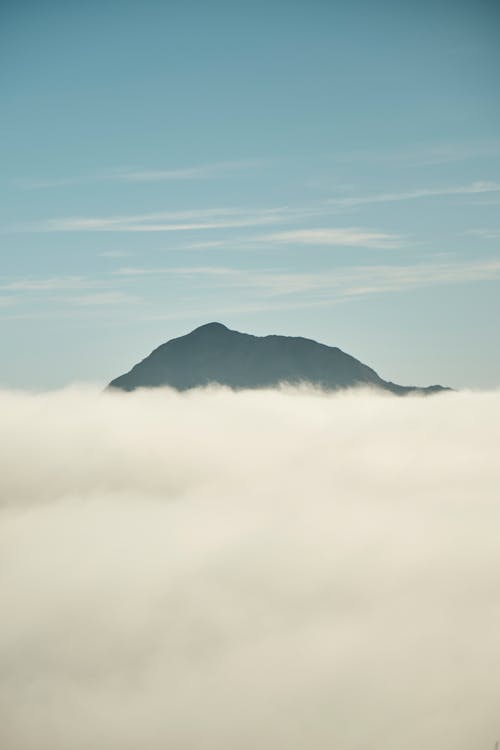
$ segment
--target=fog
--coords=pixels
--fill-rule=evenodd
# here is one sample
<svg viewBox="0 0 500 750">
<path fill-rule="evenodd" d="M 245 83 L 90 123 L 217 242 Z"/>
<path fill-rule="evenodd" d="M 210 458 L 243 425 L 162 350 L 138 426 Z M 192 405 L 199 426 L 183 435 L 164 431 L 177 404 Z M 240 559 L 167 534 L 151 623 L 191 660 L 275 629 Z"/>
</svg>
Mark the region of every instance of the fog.
<svg viewBox="0 0 500 750">
<path fill-rule="evenodd" d="M 84 387 L 43 394 L 0 392 L 0 745 L 3 750 L 388 750 L 492 750 L 500 732 L 500 393 L 449 393 L 437 396 L 399 398 L 367 392 L 330 395 L 304 390 L 235 393 L 218 388 L 179 394 L 169 391 L 104 394 Z"/>
</svg>

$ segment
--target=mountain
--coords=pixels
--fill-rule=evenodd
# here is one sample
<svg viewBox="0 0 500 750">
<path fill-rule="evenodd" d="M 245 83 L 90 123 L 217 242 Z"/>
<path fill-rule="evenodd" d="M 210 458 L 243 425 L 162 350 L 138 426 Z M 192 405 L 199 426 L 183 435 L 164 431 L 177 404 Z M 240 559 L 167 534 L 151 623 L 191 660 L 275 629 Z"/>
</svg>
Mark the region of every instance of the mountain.
<svg viewBox="0 0 500 750">
<path fill-rule="evenodd" d="M 427 394 L 447 389 L 437 385 L 427 387 L 401 386 L 384 380 L 372 369 L 336 347 L 331 347 L 306 338 L 271 335 L 260 337 L 231 330 L 222 324 L 214 322 L 197 328 L 188 334 L 164 343 L 125 374 L 114 379 L 107 387 L 127 391 L 143 387 L 169 386 L 181 391 L 214 383 L 237 389 L 274 387 L 281 383 L 294 384 L 309 383 L 327 390 L 333 390 L 363 385 L 375 387 L 400 395 L 417 392 Z"/>
</svg>

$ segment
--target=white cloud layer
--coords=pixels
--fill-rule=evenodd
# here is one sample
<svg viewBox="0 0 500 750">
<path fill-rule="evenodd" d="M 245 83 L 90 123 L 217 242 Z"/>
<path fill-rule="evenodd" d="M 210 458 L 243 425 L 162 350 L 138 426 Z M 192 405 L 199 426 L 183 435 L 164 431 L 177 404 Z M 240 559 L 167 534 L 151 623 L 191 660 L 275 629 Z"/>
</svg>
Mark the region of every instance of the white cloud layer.
<svg viewBox="0 0 500 750">
<path fill-rule="evenodd" d="M 500 734 L 500 648 L 498 637 L 500 606 L 499 486 L 500 394 L 455 393 L 431 398 L 400 399 L 368 393 L 328 395 L 305 391 L 232 393 L 221 389 L 180 395 L 167 391 L 122 395 L 77 388 L 50 394 L 0 393 L 0 526 L 2 621 L 0 632 L 0 744 L 3 750 L 163 750 L 167 748 L 215 750 L 361 750 L 466 750 L 492 747 Z"/>
</svg>

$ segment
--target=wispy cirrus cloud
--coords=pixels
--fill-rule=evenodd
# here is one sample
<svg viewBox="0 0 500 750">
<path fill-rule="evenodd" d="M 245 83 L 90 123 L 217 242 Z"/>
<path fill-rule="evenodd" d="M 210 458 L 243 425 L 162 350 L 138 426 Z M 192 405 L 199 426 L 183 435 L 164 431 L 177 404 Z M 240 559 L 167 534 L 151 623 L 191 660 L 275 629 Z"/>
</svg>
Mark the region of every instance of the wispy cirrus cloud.
<svg viewBox="0 0 500 750">
<path fill-rule="evenodd" d="M 274 233 L 262 236 L 257 240 L 274 244 L 295 244 L 379 248 L 391 248 L 398 247 L 402 244 L 403 238 L 393 234 L 373 231 L 355 227 L 347 228 L 317 228 L 299 229 Z"/>
<path fill-rule="evenodd" d="M 316 215 L 318 211 L 311 210 L 293 209 L 286 206 L 266 209 L 217 208 L 183 211 L 166 211 L 142 214 L 118 215 L 103 217 L 68 217 L 56 218 L 12 227 L 13 231 L 46 232 L 176 232 L 250 227 L 283 223 L 290 220 L 306 216 Z"/>
<path fill-rule="evenodd" d="M 344 291 L 347 296 L 359 296 L 375 293 L 403 291 L 409 289 L 440 285 L 460 284 L 496 280 L 500 279 L 500 261 L 490 260 L 480 260 L 466 263 L 437 262 L 402 265 L 363 266 L 355 269 L 353 274 L 348 268 L 343 276 Z"/>
<path fill-rule="evenodd" d="M 500 279 L 500 261 L 492 261 L 488 260 L 468 263 L 429 263 L 398 265 L 367 265 L 354 267 L 336 268 L 313 273 L 250 273 L 246 281 L 272 296 L 314 293 L 316 303 L 322 294 L 328 297 L 332 294 L 339 298 L 359 297 L 368 295 L 401 291 L 429 286 L 486 281 Z"/>
<path fill-rule="evenodd" d="M 426 287 L 476 283 L 500 280 L 500 261 L 483 259 L 472 262 L 434 262 L 407 264 L 363 265 L 334 267 L 308 272 L 269 268 L 261 270 L 219 266 L 124 267 L 96 279 L 91 277 L 66 277 L 47 279 L 17 279 L 0 288 L 8 291 L 8 296 L 0 297 L 0 307 L 6 309 L 1 318 L 59 317 L 63 315 L 90 314 L 91 309 L 129 307 L 134 304 L 134 315 L 142 320 L 185 319 L 197 315 L 202 318 L 213 313 L 214 293 L 222 305 L 217 304 L 217 314 L 229 313 L 316 308 L 326 308 L 349 300 L 380 294 L 389 294 Z M 174 313 L 158 301 L 157 291 L 163 288 L 162 276 L 167 283 L 177 279 L 181 284 L 181 289 L 197 290 L 191 301 L 200 296 L 200 306 L 180 304 Z M 35 304 L 44 298 L 57 306 L 53 309 L 39 310 L 36 306 L 22 311 L 16 315 L 7 314 L 7 308 L 25 301 Z M 157 280 L 156 292 L 152 292 L 149 281 L 153 278 Z"/>
<path fill-rule="evenodd" d="M 415 200 L 436 197 L 466 195 L 478 195 L 488 193 L 500 192 L 500 183 L 489 181 L 477 181 L 468 185 L 440 187 L 436 188 L 424 188 L 407 191 L 377 193 L 358 196 L 351 196 L 340 198 L 333 198 L 328 201 L 330 205 L 341 207 L 354 207 L 367 204 Z"/>
<path fill-rule="evenodd" d="M 76 290 L 92 288 L 102 286 L 104 282 L 98 279 L 81 276 L 54 276 L 50 277 L 29 277 L 17 278 L 13 280 L 0 283 L 0 290 L 12 292 L 46 292 Z"/>
<path fill-rule="evenodd" d="M 136 268 L 128 267 L 117 269 L 113 274 L 131 279 L 147 276 L 166 276 L 190 279 L 195 277 L 212 288 L 241 289 L 266 297 L 305 295 L 300 303 L 327 304 L 332 301 L 332 296 L 337 299 L 400 291 L 429 286 L 488 281 L 500 279 L 500 260 L 479 260 L 467 263 L 443 262 L 432 262 L 400 265 L 394 264 L 349 266 L 332 268 L 314 272 L 287 272 L 274 268 L 258 271 L 247 269 L 213 266 Z M 306 297 L 314 292 L 314 300 Z"/>
<path fill-rule="evenodd" d="M 235 172 L 256 168 L 264 164 L 262 160 L 254 159 L 250 160 L 230 161 L 176 168 L 164 169 L 149 169 L 115 168 L 84 175 L 57 178 L 43 179 L 26 178 L 16 180 L 15 184 L 20 187 L 28 189 L 37 189 L 67 187 L 107 182 L 138 183 L 201 180 L 207 180 L 221 178 Z"/>
<path fill-rule="evenodd" d="M 15 304 L 16 300 L 14 296 L 8 296 L 0 295 L 0 308 L 4 308 L 9 307 Z"/>
<path fill-rule="evenodd" d="M 78 308 L 109 307 L 114 306 L 137 304 L 142 301 L 140 297 L 117 288 L 121 286 L 118 279 L 108 273 L 99 277 L 89 276 L 29 277 L 21 277 L 0 283 L 0 292 L 7 292 L 0 295 L 0 308 L 7 308 L 17 305 L 26 305 L 37 308 L 39 303 L 54 305 L 60 309 L 62 305 L 67 315 L 69 307 Z M 15 317 L 37 317 L 41 314 L 39 309 L 32 310 L 27 316 L 19 315 Z"/>
<path fill-rule="evenodd" d="M 407 150 L 361 150 L 334 154 L 329 158 L 338 163 L 365 162 L 416 167 L 436 166 L 442 164 L 453 163 L 477 159 L 494 159 L 500 157 L 500 141 L 496 140 L 464 143 L 442 143 L 425 145 L 419 148 L 414 148 Z"/>
<path fill-rule="evenodd" d="M 117 250 L 109 250 L 98 253 L 100 257 L 116 259 L 116 258 L 120 258 L 129 257 L 135 254 L 129 251 Z"/>
<path fill-rule="evenodd" d="M 113 271 L 113 275 L 134 277 L 138 276 L 171 275 L 187 275 L 210 276 L 237 276 L 242 272 L 237 269 L 228 267 L 208 266 L 185 266 L 183 267 L 154 267 L 150 268 L 144 267 L 124 267 Z"/>
<path fill-rule="evenodd" d="M 500 239 L 500 229 L 491 229 L 483 228 L 481 229 L 473 229 L 468 231 L 467 234 L 473 236 L 478 237 L 485 240 L 495 240 Z"/>
<path fill-rule="evenodd" d="M 82 307 L 96 307 L 127 304 L 136 304 L 141 301 L 139 297 L 119 291 L 104 291 L 93 293 L 74 296 L 67 299 L 70 304 Z"/>
</svg>

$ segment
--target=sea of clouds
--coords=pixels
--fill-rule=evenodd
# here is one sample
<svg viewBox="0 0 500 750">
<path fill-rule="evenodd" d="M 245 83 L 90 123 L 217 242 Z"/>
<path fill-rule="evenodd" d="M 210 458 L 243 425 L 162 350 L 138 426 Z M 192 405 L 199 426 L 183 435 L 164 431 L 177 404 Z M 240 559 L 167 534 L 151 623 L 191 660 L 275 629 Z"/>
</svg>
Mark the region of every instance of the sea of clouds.
<svg viewBox="0 0 500 750">
<path fill-rule="evenodd" d="M 4 750 L 439 750 L 492 750 L 500 732 L 500 393 L 447 393 L 439 396 L 398 398 L 366 391 L 330 395 L 304 390 L 235 393 L 221 388 L 179 394 L 168 390 L 127 394 L 72 388 L 51 393 L 0 392 L 0 747 Z"/>
</svg>

